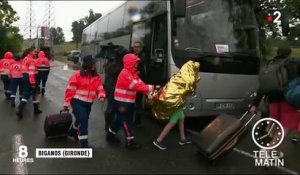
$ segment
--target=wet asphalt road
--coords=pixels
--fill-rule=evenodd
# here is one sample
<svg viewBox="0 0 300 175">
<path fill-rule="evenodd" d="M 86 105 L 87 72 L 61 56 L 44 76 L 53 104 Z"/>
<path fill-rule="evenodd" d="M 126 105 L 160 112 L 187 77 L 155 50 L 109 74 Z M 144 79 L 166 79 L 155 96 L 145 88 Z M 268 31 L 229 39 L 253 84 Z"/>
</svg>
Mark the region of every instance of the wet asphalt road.
<svg viewBox="0 0 300 175">
<path fill-rule="evenodd" d="M 258 150 L 251 139 L 250 130 L 245 134 L 235 149 L 214 163 L 208 161 L 199 154 L 197 148 L 193 145 L 180 146 L 178 143 L 179 135 L 178 130 L 174 129 L 165 139 L 165 143 L 169 148 L 162 152 L 152 145 L 152 141 L 157 137 L 164 125 L 164 123 L 157 121 L 150 116 L 143 119 L 143 126 L 135 129 L 137 141 L 142 145 L 142 149 L 137 151 L 132 151 L 125 149 L 124 144 L 117 146 L 111 146 L 106 143 L 105 138 L 103 111 L 105 104 L 98 102 L 94 103 L 89 122 L 89 142 L 93 149 L 93 159 L 41 159 L 35 158 L 35 148 L 78 148 L 78 144 L 71 138 L 66 137 L 47 139 L 44 134 L 43 127 L 45 116 L 50 114 L 57 113 L 62 107 L 64 94 L 64 90 L 67 85 L 67 81 L 74 71 L 72 70 L 63 70 L 64 64 L 60 62 L 54 62 L 55 67 L 52 68 L 47 87 L 46 95 L 41 100 L 41 108 L 44 112 L 38 116 L 34 116 L 31 102 L 28 104 L 25 111 L 26 114 L 22 120 L 18 120 L 14 110 L 4 98 L 2 82 L 0 85 L 1 89 L 0 100 L 0 174 L 13 174 L 15 171 L 12 159 L 13 154 L 12 147 L 12 139 L 15 134 L 20 134 L 23 136 L 24 144 L 28 147 L 29 157 L 34 158 L 34 163 L 27 163 L 27 170 L 29 174 L 108 174 L 114 173 L 135 174 L 212 174 L 234 174 L 238 173 L 247 174 L 299 174 L 300 148 L 299 144 L 293 144 L 287 138 L 282 145 L 282 149 L 285 150 L 285 168 L 279 168 L 272 167 L 268 169 L 254 166 L 254 160 L 251 156 L 254 150 Z M 188 132 L 187 135 L 193 139 L 197 139 L 197 133 Z M 207 121 L 201 124 L 201 120 L 189 119 L 188 122 L 200 122 L 199 127 L 206 124 Z M 123 142 L 124 135 L 121 130 L 118 134 Z M 252 121 L 250 125 L 254 125 Z"/>
</svg>

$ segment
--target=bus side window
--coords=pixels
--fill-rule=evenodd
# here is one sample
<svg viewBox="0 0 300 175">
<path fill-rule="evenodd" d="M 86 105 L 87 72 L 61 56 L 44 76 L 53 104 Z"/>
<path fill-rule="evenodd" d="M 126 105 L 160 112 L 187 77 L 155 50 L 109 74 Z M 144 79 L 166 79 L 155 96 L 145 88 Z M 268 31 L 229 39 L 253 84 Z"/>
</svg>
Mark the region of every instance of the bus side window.
<svg viewBox="0 0 300 175">
<path fill-rule="evenodd" d="M 161 15 L 163 16 L 156 17 L 158 18 L 154 21 L 152 30 L 153 32 L 152 37 L 152 41 L 151 58 L 152 58 L 154 62 L 162 62 L 165 57 L 166 59 L 167 43 L 167 20 L 166 15 Z"/>
</svg>

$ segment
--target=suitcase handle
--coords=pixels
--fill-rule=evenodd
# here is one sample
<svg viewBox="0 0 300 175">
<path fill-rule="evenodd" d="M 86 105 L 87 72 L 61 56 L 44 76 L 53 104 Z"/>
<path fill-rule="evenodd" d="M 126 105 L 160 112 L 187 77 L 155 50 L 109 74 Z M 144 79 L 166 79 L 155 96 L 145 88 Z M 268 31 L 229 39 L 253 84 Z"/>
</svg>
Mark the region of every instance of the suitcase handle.
<svg viewBox="0 0 300 175">
<path fill-rule="evenodd" d="M 69 113 L 69 109 L 65 110 L 66 109 L 62 109 L 61 111 L 60 109 L 60 115 L 64 112 Z"/>
<path fill-rule="evenodd" d="M 247 126 L 256 115 L 256 111 L 246 123 L 245 126 Z M 241 120 L 250 112 L 247 110 L 240 119 Z"/>
</svg>

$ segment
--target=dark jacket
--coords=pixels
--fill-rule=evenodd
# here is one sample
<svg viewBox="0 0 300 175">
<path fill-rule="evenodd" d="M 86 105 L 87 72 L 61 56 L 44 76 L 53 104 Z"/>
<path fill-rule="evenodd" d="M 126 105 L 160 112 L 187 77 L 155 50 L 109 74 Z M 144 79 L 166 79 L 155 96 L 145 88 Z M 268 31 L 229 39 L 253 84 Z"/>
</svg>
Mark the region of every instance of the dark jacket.
<svg viewBox="0 0 300 175">
<path fill-rule="evenodd" d="M 270 94 L 264 94 L 258 89 L 257 93 L 257 97 L 254 99 L 253 104 L 254 106 L 258 106 L 263 96 L 266 96 L 266 99 L 268 103 L 272 103 L 281 102 L 285 101 L 284 93 L 282 92 L 274 92 Z M 300 61 L 295 59 L 290 58 L 288 59 L 292 59 L 286 65 L 288 77 L 289 81 L 292 80 L 297 77 L 300 77 Z M 277 60 L 285 59 L 287 58 L 278 57 L 278 56 L 273 59 Z"/>
<path fill-rule="evenodd" d="M 139 74 L 138 75 L 141 80 L 145 82 L 146 76 L 146 63 L 147 65 L 146 60 L 146 58 L 144 52 L 143 50 L 139 55 L 136 55 L 141 59 L 139 65 L 137 69 L 139 72 Z M 135 54 L 132 48 L 130 51 L 130 53 L 131 53 Z"/>
<path fill-rule="evenodd" d="M 117 80 L 118 76 L 121 71 L 123 67 L 122 61 L 116 60 L 112 60 L 114 61 L 109 62 L 105 68 L 105 79 L 104 86 L 106 93 L 107 98 L 110 99 L 114 99 L 114 93 Z M 121 58 L 120 60 L 122 60 Z"/>
</svg>

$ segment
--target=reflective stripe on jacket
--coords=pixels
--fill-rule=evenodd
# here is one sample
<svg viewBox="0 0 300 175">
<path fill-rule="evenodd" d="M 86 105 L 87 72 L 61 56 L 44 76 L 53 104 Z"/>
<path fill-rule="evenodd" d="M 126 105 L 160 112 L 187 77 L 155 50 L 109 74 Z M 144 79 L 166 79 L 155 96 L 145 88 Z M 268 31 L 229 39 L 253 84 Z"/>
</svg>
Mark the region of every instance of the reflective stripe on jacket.
<svg viewBox="0 0 300 175">
<path fill-rule="evenodd" d="M 65 92 L 64 105 L 65 106 L 70 106 L 70 103 L 73 98 L 78 99 L 82 101 L 92 103 L 96 97 L 101 98 L 105 98 L 106 94 L 105 93 L 100 75 L 93 76 L 87 75 L 87 73 L 82 70 L 74 73 L 69 80 L 68 85 Z"/>
<path fill-rule="evenodd" d="M 147 94 L 153 91 L 155 86 L 151 85 L 146 85 L 138 76 L 137 69 L 136 71 L 135 64 L 140 60 L 136 55 L 132 54 L 126 54 L 123 59 L 123 63 L 124 67 L 120 73 L 116 84 L 114 95 L 114 99 L 118 101 L 126 102 L 130 103 L 134 103 L 136 98 L 136 94 L 137 92 L 141 92 L 145 94 Z"/>
<path fill-rule="evenodd" d="M 38 55 L 38 59 L 36 60 L 37 64 L 37 68 L 39 72 L 48 71 L 49 71 L 50 67 L 50 62 L 48 58 L 46 57 L 44 52 L 42 51 L 40 51 Z"/>
</svg>

